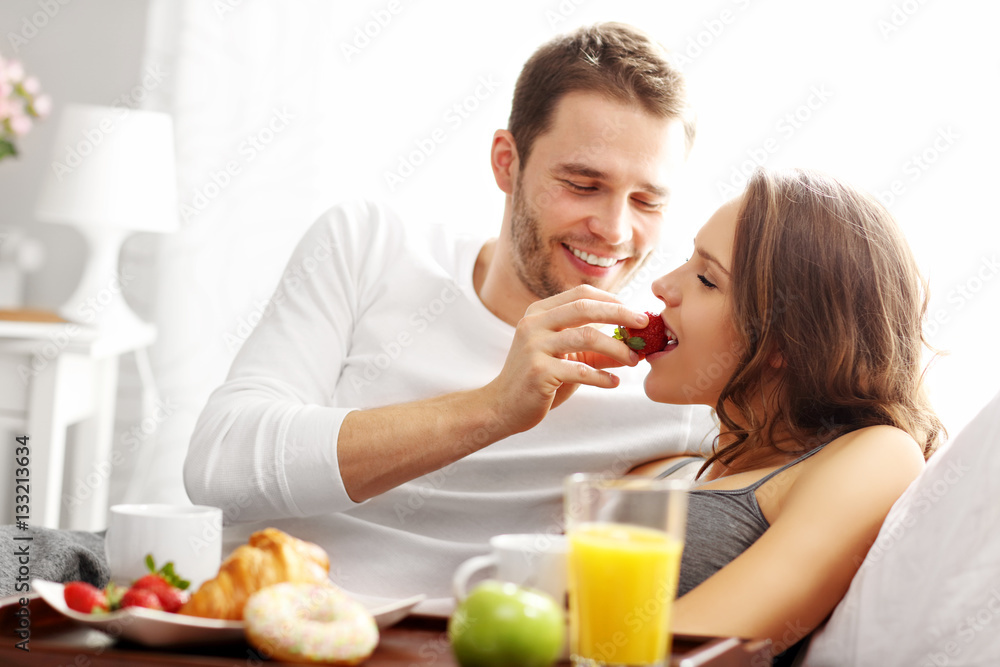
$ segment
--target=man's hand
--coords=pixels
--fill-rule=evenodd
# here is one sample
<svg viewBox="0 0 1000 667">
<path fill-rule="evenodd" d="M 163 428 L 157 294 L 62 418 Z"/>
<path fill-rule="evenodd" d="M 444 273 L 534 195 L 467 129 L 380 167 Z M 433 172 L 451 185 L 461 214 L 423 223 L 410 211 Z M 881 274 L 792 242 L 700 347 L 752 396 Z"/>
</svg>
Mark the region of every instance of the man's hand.
<svg viewBox="0 0 1000 667">
<path fill-rule="evenodd" d="M 597 330 L 592 324 L 624 324 L 641 328 L 649 324 L 646 314 L 629 310 L 611 294 L 585 284 L 531 305 L 517 325 L 515 336 L 503 369 L 498 377 L 486 387 L 492 395 L 497 416 L 510 434 L 525 431 L 538 424 L 550 410 L 564 401 L 582 384 L 606 388 L 616 387 L 621 380 L 605 368 L 636 365 L 640 357 L 621 342 Z"/>
<path fill-rule="evenodd" d="M 517 326 L 512 345 L 500 375 L 484 387 L 447 394 L 420 401 L 350 412 L 344 419 L 338 438 L 338 462 L 345 488 L 353 501 L 363 501 L 419 476 L 441 468 L 499 440 L 537 425 L 553 407 L 566 400 L 580 384 L 609 388 L 619 385 L 619 378 L 603 369 L 638 363 L 640 357 L 623 343 L 589 325 L 596 324 L 625 324 L 639 328 L 647 325 L 647 315 L 626 309 L 613 295 L 589 286 L 581 286 L 531 305 Z"/>
</svg>

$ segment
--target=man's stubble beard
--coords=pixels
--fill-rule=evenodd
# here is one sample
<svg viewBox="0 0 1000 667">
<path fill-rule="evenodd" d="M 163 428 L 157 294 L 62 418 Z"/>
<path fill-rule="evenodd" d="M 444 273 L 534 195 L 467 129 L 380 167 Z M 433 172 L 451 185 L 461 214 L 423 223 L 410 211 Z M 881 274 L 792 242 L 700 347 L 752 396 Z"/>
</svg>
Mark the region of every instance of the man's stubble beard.
<svg viewBox="0 0 1000 667">
<path fill-rule="evenodd" d="M 561 285 L 553 274 L 540 232 L 540 225 L 537 219 L 528 209 L 519 180 L 517 189 L 514 194 L 514 202 L 511 222 L 513 254 L 513 263 L 516 274 L 524 286 L 540 300 L 565 291 L 568 287 Z"/>
</svg>

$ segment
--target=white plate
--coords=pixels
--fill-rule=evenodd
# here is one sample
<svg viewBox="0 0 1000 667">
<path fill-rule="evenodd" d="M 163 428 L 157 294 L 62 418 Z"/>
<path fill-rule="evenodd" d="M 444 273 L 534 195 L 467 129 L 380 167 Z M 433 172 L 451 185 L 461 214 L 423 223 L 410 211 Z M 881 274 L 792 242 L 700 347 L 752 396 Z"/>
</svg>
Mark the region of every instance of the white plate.
<svg viewBox="0 0 1000 667">
<path fill-rule="evenodd" d="M 447 619 L 452 615 L 456 607 L 456 600 L 453 598 L 436 598 L 432 599 L 427 599 L 418 604 L 412 611 L 413 615 L 434 618 L 442 618 Z"/>
<path fill-rule="evenodd" d="M 456 607 L 456 601 L 453 597 L 441 598 L 430 598 L 425 595 L 421 601 L 410 608 L 408 615 L 419 617 L 449 619 Z M 392 598 L 378 597 L 349 591 L 345 591 L 353 598 L 369 608 L 390 604 L 396 602 Z"/>
<path fill-rule="evenodd" d="M 242 640 L 244 636 L 244 625 L 242 621 L 230 621 L 195 617 L 142 608 L 131 607 L 106 614 L 85 614 L 69 609 L 65 602 L 62 584 L 38 579 L 33 579 L 32 587 L 46 603 L 64 615 L 80 623 L 107 633 L 114 637 L 120 637 L 150 647 L 222 643 Z M 381 600 L 357 598 L 374 616 L 380 629 L 386 628 L 405 618 L 426 596 L 420 595 L 401 600 Z"/>
</svg>

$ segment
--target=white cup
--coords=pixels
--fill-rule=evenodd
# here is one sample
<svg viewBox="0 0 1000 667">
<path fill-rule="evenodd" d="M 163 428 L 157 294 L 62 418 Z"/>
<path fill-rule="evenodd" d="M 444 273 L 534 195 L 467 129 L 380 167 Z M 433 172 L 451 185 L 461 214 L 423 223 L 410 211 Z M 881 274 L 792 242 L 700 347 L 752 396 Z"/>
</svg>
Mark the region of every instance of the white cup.
<svg viewBox="0 0 1000 667">
<path fill-rule="evenodd" d="M 173 562 L 175 574 L 191 582 L 189 590 L 193 592 L 205 581 L 215 577 L 221 564 L 222 546 L 222 511 L 218 508 L 205 506 L 156 504 L 113 505 L 109 512 L 108 528 L 105 539 L 105 552 L 108 560 L 112 581 L 125 587 L 149 572 L 145 562 L 147 554 L 152 554 L 157 570 L 168 562 Z"/>
<path fill-rule="evenodd" d="M 470 558 L 458 567 L 453 577 L 453 592 L 458 602 L 467 597 L 469 581 L 476 572 L 490 568 L 494 570 L 492 578 L 544 591 L 553 597 L 561 606 L 565 606 L 567 586 L 566 581 L 567 546 L 565 535 L 533 534 L 507 534 L 494 536 L 490 539 L 491 553 Z"/>
</svg>

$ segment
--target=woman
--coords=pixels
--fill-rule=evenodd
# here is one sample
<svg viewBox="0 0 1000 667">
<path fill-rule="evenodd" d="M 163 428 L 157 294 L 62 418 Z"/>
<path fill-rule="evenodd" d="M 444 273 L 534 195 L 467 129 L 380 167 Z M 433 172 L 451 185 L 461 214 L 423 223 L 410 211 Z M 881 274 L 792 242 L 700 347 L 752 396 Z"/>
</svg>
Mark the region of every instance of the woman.
<svg viewBox="0 0 1000 667">
<path fill-rule="evenodd" d="M 721 431 L 709 459 L 654 462 L 635 471 L 643 475 L 683 474 L 697 468 L 675 617 L 674 632 L 772 639 L 780 652 L 816 628 L 841 600 L 892 504 L 920 473 L 942 430 L 921 389 L 925 290 L 913 258 L 890 213 L 873 198 L 827 176 L 801 170 L 778 173 L 756 171 L 741 197 L 722 206 L 698 233 L 691 259 L 653 284 L 653 292 L 665 305 L 661 316 L 678 343 L 645 358 L 652 365 L 644 385 L 648 396 L 658 402 L 713 405 Z"/>
</svg>

